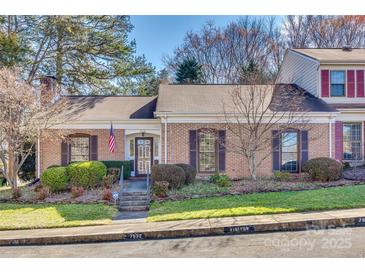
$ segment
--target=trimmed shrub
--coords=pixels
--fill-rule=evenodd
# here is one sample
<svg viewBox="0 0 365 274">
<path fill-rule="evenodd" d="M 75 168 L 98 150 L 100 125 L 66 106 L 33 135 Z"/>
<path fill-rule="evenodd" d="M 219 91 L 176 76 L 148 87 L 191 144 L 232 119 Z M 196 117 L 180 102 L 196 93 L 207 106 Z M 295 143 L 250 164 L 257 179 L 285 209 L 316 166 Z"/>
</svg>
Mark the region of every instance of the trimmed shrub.
<svg viewBox="0 0 365 274">
<path fill-rule="evenodd" d="M 176 189 L 183 185 L 185 181 L 185 174 L 184 170 L 180 167 L 172 164 L 157 164 L 152 167 L 151 176 L 152 181 L 154 182 L 163 181 L 167 181 L 169 184 L 169 188 L 172 189 Z"/>
<path fill-rule="evenodd" d="M 122 164 L 123 166 L 123 178 L 126 179 L 129 177 L 130 177 L 131 171 L 131 165 L 130 161 L 102 161 L 108 169 L 111 168 L 116 168 L 121 169 Z"/>
<path fill-rule="evenodd" d="M 221 187 L 228 187 L 232 184 L 230 184 L 230 179 L 227 175 L 223 174 L 215 173 L 209 177 L 209 182 L 212 183 L 213 183 Z"/>
<path fill-rule="evenodd" d="M 56 167 L 61 167 L 61 165 L 52 165 L 47 168 L 48 169 Z"/>
<path fill-rule="evenodd" d="M 197 173 L 196 169 L 192 166 L 188 164 L 183 163 L 179 163 L 175 165 L 179 167 L 180 167 L 184 170 L 185 176 L 185 184 L 190 184 L 194 182 L 196 177 L 196 173 Z"/>
<path fill-rule="evenodd" d="M 274 174 L 274 180 L 279 181 L 286 181 L 290 180 L 291 176 L 292 175 L 288 172 L 279 171 L 275 171 Z"/>
<path fill-rule="evenodd" d="M 104 188 L 108 188 L 110 189 L 115 180 L 115 176 L 113 175 L 108 175 L 104 176 L 102 181 L 103 185 Z"/>
<path fill-rule="evenodd" d="M 152 191 L 153 195 L 158 196 L 156 197 L 163 198 L 167 196 L 167 195 L 169 184 L 167 181 L 156 181 L 158 182 L 154 182 L 152 186 Z"/>
<path fill-rule="evenodd" d="M 318 158 L 314 158 L 307 161 L 304 165 L 303 171 L 307 173 L 309 173 L 308 174 L 312 180 L 317 180 L 325 182 L 326 181 L 332 181 L 340 179 L 342 176 L 342 164 L 339 162 L 333 159 L 325 157 L 320 157 Z"/>
<path fill-rule="evenodd" d="M 106 201 L 111 201 L 113 199 L 112 194 L 112 193 L 111 189 L 107 188 L 106 187 L 103 191 L 103 194 L 102 199 Z"/>
<path fill-rule="evenodd" d="M 72 198 L 76 198 L 82 196 L 84 194 L 85 190 L 82 186 L 78 187 L 79 186 L 72 186 L 71 189 L 71 194 Z"/>
<path fill-rule="evenodd" d="M 103 177 L 106 175 L 107 170 L 106 165 L 99 161 L 86 161 L 84 162 L 76 162 L 72 163 L 67 166 L 67 170 L 70 180 L 72 186 L 81 186 L 85 188 L 91 188 L 95 187 L 102 182 Z"/>
<path fill-rule="evenodd" d="M 58 192 L 66 190 L 68 186 L 69 180 L 69 178 L 67 172 L 66 167 L 52 167 L 54 168 L 49 168 L 43 172 L 40 179 L 41 181 L 42 186 L 48 187 L 51 192 Z"/>
</svg>

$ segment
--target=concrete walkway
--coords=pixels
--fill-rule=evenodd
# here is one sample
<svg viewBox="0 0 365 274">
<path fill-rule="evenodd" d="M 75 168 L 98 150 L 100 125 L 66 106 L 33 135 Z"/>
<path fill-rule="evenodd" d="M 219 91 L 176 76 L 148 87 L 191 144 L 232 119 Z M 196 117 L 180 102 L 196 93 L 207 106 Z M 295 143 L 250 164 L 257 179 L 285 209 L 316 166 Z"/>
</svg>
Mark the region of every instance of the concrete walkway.
<svg viewBox="0 0 365 274">
<path fill-rule="evenodd" d="M 316 212 L 263 215 L 222 218 L 161 222 L 147 223 L 144 218 L 136 220 L 132 219 L 116 221 L 109 225 L 66 228 L 44 229 L 0 231 L 0 245 L 56 244 L 130 240 L 156 239 L 199 236 L 241 234 L 261 232 L 284 231 L 315 229 L 322 229 L 338 227 L 355 226 L 365 226 L 365 208 L 359 209 L 339 210 Z"/>
</svg>

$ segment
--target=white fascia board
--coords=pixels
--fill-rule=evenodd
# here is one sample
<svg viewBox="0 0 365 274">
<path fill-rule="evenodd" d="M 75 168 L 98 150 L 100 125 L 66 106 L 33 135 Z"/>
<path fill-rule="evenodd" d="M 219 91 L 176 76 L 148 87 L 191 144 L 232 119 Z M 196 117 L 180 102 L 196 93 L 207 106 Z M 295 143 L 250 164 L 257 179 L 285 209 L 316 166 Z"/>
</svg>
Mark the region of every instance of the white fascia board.
<svg viewBox="0 0 365 274">
<path fill-rule="evenodd" d="M 168 116 L 168 123 L 205 123 L 203 124 L 212 123 L 226 123 L 227 117 L 222 114 L 199 114 L 197 113 L 193 114 L 191 113 L 182 115 L 175 113 L 170 113 Z M 313 112 L 309 113 L 299 113 L 295 116 L 290 116 L 294 119 L 298 119 L 298 122 L 302 117 L 309 122 L 307 123 L 327 123 L 329 119 L 335 118 L 340 112 Z M 273 115 L 267 115 L 267 121 Z M 285 116 L 283 116 L 283 123 L 285 123 Z M 279 116 L 286 113 L 278 113 Z M 236 117 L 232 114 L 232 118 Z M 241 121 L 244 122 L 244 119 Z"/>
<path fill-rule="evenodd" d="M 160 129 L 161 121 L 158 119 L 153 120 L 139 119 L 140 120 L 130 121 L 131 120 L 126 121 L 74 121 L 69 123 L 57 125 L 51 128 L 56 129 L 110 129 L 111 122 L 113 123 L 113 129 L 139 129 L 137 130 L 145 129 Z"/>
</svg>

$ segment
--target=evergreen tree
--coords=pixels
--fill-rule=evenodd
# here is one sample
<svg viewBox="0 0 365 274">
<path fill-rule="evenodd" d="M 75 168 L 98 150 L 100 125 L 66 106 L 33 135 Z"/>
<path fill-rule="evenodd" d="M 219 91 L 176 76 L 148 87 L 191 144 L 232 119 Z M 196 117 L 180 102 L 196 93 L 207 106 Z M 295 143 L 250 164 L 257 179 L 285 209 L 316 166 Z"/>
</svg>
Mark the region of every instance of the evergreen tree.
<svg viewBox="0 0 365 274">
<path fill-rule="evenodd" d="M 188 58 L 187 58 L 180 64 L 178 66 L 176 73 L 176 81 L 179 83 L 199 83 L 201 78 L 201 65 L 199 65 L 197 61 L 193 58 L 192 59 Z"/>
<path fill-rule="evenodd" d="M 34 86 L 39 84 L 39 79 L 45 75 L 51 75 L 56 77 L 58 84 L 61 84 L 70 94 L 104 94 L 131 93 L 138 88 L 141 78 L 153 78 L 155 74 L 154 67 L 146 61 L 144 57 L 135 55 L 135 42 L 129 40 L 128 36 L 132 29 L 129 16 L 0 16 L 0 67 L 16 66 L 22 69 L 22 76 L 28 83 Z"/>
</svg>

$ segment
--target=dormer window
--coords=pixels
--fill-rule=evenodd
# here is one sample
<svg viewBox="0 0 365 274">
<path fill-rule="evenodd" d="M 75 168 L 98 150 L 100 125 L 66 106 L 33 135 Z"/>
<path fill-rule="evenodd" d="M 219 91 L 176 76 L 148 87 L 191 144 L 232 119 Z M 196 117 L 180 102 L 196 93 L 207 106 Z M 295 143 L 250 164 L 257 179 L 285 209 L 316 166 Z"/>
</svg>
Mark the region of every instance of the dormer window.
<svg viewBox="0 0 365 274">
<path fill-rule="evenodd" d="M 345 96 L 345 71 L 339 70 L 332 70 L 330 73 L 330 80 L 331 96 L 334 97 L 341 97 Z"/>
</svg>

